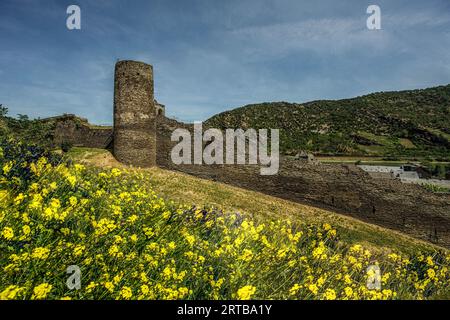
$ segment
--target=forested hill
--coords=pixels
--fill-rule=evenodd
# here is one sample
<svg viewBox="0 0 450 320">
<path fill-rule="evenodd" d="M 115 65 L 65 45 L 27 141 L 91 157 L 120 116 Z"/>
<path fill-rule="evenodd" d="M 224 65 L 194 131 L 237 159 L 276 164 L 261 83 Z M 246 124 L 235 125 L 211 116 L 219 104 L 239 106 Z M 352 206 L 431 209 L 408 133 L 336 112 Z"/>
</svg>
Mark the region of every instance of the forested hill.
<svg viewBox="0 0 450 320">
<path fill-rule="evenodd" d="M 337 100 L 322 100 L 305 103 L 270 102 L 249 105 L 215 115 L 206 121 L 206 127 L 227 128 L 280 128 L 280 149 L 286 153 L 295 152 L 300 149 L 312 151 L 317 154 L 342 155 L 405 156 L 417 157 L 422 156 L 441 159 L 450 157 L 450 85 L 424 89 L 392 92 L 380 92 L 349 99 Z"/>
</svg>

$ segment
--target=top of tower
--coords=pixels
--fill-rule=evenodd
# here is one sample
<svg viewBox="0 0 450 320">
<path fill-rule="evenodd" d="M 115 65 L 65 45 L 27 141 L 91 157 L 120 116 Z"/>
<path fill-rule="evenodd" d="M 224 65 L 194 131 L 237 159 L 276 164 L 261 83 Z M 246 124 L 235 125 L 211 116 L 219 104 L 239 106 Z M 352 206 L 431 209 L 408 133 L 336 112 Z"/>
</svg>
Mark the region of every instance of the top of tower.
<svg viewBox="0 0 450 320">
<path fill-rule="evenodd" d="M 121 60 L 117 62 L 116 63 L 116 68 L 121 67 L 126 67 L 143 68 L 149 68 L 153 69 L 153 66 L 149 64 L 140 61 L 130 60 Z"/>
</svg>

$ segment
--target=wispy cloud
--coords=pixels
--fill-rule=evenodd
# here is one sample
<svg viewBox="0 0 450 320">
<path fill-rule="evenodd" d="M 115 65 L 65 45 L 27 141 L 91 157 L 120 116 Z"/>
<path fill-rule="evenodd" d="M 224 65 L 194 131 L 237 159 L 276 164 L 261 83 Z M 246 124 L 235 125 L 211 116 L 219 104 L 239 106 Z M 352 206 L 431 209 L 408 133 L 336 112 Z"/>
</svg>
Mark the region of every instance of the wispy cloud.
<svg viewBox="0 0 450 320">
<path fill-rule="evenodd" d="M 27 113 L 33 116 L 46 116 L 67 112 L 76 113 L 98 123 L 112 123 L 113 75 L 116 59 L 134 59 L 153 64 L 155 73 L 155 95 L 160 102 L 166 104 L 168 114 L 189 121 L 204 119 L 223 110 L 249 103 L 280 100 L 301 102 L 309 100 L 341 98 L 382 90 L 396 90 L 450 83 L 450 5 L 447 0 L 431 0 L 426 3 L 418 0 L 378 1 L 382 9 L 382 31 L 371 31 L 366 28 L 366 5 L 360 0 L 342 2 L 323 0 L 312 2 L 288 0 L 232 0 L 224 2 L 193 0 L 189 2 L 160 0 L 124 2 L 119 0 L 77 1 L 82 9 L 82 31 L 70 32 L 65 27 L 65 4 L 60 1 L 3 0 L 0 4 L 0 35 L 3 39 L 0 54 L 0 73 L 6 81 L 0 82 L 0 102 L 8 105 L 12 113 Z"/>
</svg>

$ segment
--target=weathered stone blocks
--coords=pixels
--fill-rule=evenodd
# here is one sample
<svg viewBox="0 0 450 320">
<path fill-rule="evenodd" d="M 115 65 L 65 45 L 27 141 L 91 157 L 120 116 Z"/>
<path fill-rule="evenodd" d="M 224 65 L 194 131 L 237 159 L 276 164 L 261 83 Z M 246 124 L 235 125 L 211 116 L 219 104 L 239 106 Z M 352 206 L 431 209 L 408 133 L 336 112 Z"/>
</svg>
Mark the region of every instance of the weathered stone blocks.
<svg viewBox="0 0 450 320">
<path fill-rule="evenodd" d="M 156 165 L 156 111 L 154 101 L 153 66 L 140 62 L 127 60 L 117 62 L 115 69 L 114 108 L 114 135 L 113 152 L 117 160 L 125 164 L 141 167 L 150 167 Z"/>
</svg>

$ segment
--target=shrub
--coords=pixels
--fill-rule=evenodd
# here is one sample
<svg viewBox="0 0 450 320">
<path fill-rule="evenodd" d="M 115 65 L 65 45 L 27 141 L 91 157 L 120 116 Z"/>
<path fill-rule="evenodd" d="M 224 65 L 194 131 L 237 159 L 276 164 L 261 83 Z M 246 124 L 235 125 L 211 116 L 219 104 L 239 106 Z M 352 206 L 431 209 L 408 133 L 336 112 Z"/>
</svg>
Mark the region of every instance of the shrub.
<svg viewBox="0 0 450 320">
<path fill-rule="evenodd" d="M 63 141 L 61 144 L 61 150 L 65 153 L 67 153 L 73 146 L 73 144 L 71 142 L 67 141 Z"/>
<path fill-rule="evenodd" d="M 26 189 L 31 182 L 35 181 L 38 177 L 36 174 L 37 168 L 48 165 L 51 166 L 55 166 L 63 161 L 61 156 L 53 153 L 42 147 L 17 140 L 13 138 L 4 137 L 0 139 L 0 167 L 2 171 L 3 180 L 0 180 L 0 187 L 13 187 L 22 190 Z"/>
</svg>

